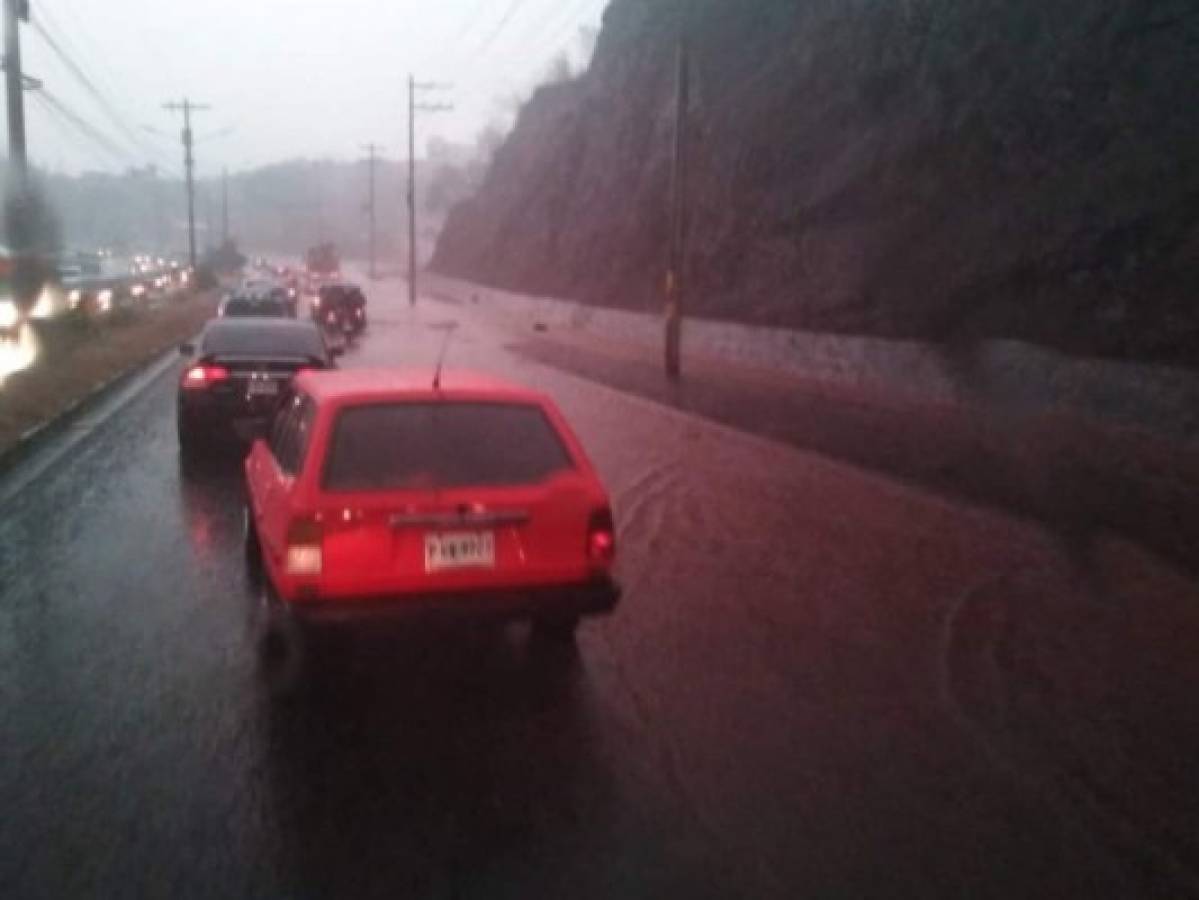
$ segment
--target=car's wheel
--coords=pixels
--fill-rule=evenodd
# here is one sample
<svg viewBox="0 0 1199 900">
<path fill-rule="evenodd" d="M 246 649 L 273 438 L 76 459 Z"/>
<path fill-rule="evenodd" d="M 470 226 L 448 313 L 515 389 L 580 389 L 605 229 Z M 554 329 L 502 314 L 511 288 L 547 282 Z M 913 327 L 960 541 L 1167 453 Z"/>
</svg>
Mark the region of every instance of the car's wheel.
<svg viewBox="0 0 1199 900">
<path fill-rule="evenodd" d="M 535 620 L 533 624 L 532 635 L 534 639 L 546 643 L 557 645 L 570 646 L 574 645 L 580 617 L 574 616 L 561 616 L 559 617 L 548 617 Z"/>
</svg>

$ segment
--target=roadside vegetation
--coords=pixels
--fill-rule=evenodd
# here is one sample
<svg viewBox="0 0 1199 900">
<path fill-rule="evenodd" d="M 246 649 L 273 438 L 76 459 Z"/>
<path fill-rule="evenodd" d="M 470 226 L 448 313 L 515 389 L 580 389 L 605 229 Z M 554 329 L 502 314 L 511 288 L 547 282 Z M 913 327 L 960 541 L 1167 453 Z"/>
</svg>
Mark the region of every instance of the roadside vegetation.
<svg viewBox="0 0 1199 900">
<path fill-rule="evenodd" d="M 36 323 L 37 360 L 28 368 L 9 376 L 0 387 L 0 468 L 6 452 L 15 446 L 23 435 L 63 414 L 99 387 L 158 356 L 167 349 L 195 334 L 214 312 L 218 299 L 217 291 L 186 292 L 164 298 L 155 305 L 119 307 L 106 316 L 96 317 L 77 311 Z"/>
</svg>

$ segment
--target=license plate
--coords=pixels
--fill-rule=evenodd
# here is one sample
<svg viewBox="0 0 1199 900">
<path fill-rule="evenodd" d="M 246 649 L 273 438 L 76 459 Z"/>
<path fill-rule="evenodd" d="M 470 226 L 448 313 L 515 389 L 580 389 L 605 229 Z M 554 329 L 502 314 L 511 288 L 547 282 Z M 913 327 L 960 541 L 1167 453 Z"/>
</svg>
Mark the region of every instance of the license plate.
<svg viewBox="0 0 1199 900">
<path fill-rule="evenodd" d="M 247 395 L 252 397 L 257 396 L 275 396 L 278 392 L 278 386 L 276 382 L 272 380 L 251 380 L 248 385 Z"/>
<path fill-rule="evenodd" d="M 430 572 L 461 568 L 489 568 L 495 566 L 494 533 L 489 531 L 478 532 L 427 533 L 424 538 L 425 571 Z"/>
</svg>

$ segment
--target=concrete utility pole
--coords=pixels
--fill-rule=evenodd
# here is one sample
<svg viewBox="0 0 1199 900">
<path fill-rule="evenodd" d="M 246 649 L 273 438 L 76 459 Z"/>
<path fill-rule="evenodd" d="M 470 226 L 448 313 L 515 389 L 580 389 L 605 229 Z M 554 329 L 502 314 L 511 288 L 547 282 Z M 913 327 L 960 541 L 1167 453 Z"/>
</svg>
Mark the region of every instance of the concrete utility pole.
<svg viewBox="0 0 1199 900">
<path fill-rule="evenodd" d="M 376 211 L 375 188 L 375 170 L 377 159 L 377 151 L 384 149 L 380 146 L 370 142 L 364 147 L 368 152 L 368 168 L 369 196 L 367 208 L 369 219 L 369 277 L 373 280 L 377 278 L 376 263 Z"/>
<path fill-rule="evenodd" d="M 689 95 L 689 49 L 685 32 L 681 30 L 678 42 L 676 60 L 676 75 L 675 122 L 670 191 L 671 200 L 669 252 L 665 283 L 666 300 L 665 311 L 665 337 L 664 358 L 666 374 L 672 379 L 680 376 L 680 352 L 683 297 L 683 269 L 685 260 L 687 179 L 687 114 Z"/>
<path fill-rule="evenodd" d="M 194 173 L 193 136 L 191 126 L 191 112 L 211 109 L 210 105 L 193 103 L 185 97 L 181 103 L 170 102 L 163 104 L 163 108 L 172 111 L 183 111 L 183 125 L 182 136 L 186 182 L 188 218 L 189 264 L 194 271 L 196 264 Z"/>
<path fill-rule="evenodd" d="M 416 104 L 416 92 L 443 89 L 449 86 L 430 82 L 417 83 L 411 73 L 408 79 L 409 87 L 409 163 L 407 199 L 409 216 L 409 259 L 408 274 L 410 307 L 415 305 L 417 293 L 416 285 L 419 266 L 417 252 L 415 185 L 415 121 L 417 112 L 438 112 L 447 111 L 453 108 L 451 104 Z"/>
<path fill-rule="evenodd" d="M 227 167 L 222 168 L 222 246 L 227 246 L 229 241 L 229 222 L 228 199 L 228 174 Z"/>
<path fill-rule="evenodd" d="M 29 21 L 29 6 L 27 0 L 4 0 L 5 55 L 4 60 L 7 106 L 7 117 L 9 144 L 9 160 L 18 189 L 23 192 L 27 180 L 28 166 L 24 111 L 24 83 L 20 51 L 19 21 Z"/>
<path fill-rule="evenodd" d="M 31 310 L 41 289 L 42 281 L 33 257 L 41 235 L 34 234 L 35 203 L 29 178 L 24 109 L 24 90 L 41 88 L 41 82 L 23 74 L 20 50 L 19 22 L 29 20 L 29 0 L 4 0 L 5 57 L 3 67 L 5 71 L 9 149 L 9 177 L 4 196 L 4 218 L 13 259 L 12 285 L 14 298 L 22 314 Z"/>
</svg>

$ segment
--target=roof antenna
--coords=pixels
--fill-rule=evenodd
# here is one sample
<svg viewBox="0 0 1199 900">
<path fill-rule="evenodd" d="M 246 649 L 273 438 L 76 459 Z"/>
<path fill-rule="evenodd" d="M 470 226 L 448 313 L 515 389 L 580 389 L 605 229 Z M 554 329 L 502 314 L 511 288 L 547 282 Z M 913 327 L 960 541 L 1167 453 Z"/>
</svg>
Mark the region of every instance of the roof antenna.
<svg viewBox="0 0 1199 900">
<path fill-rule="evenodd" d="M 450 341 L 459 324 L 455 321 L 445 323 L 442 327 L 445 329 L 445 336 L 439 354 L 436 365 L 432 383 L 432 387 L 435 391 L 440 389 L 441 372 Z"/>
</svg>

